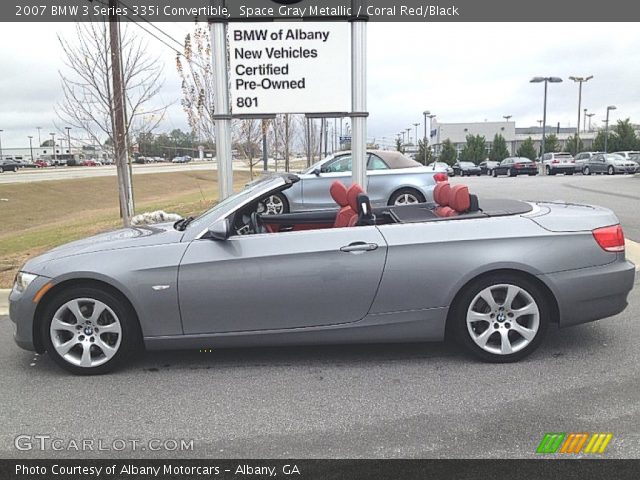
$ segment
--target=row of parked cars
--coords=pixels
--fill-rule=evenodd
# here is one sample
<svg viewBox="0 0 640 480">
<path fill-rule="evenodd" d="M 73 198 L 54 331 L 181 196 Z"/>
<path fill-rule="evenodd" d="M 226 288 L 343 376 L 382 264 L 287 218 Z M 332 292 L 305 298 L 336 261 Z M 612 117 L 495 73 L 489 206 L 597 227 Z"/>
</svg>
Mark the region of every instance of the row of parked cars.
<svg viewBox="0 0 640 480">
<path fill-rule="evenodd" d="M 578 173 L 588 175 L 601 173 L 610 175 L 640 172 L 640 151 L 622 151 L 613 153 L 593 152 L 582 152 L 575 156 L 565 152 L 545 153 L 540 161 L 547 175 L 555 175 L 561 173 L 567 175 Z M 501 175 L 514 176 L 526 174 L 533 176 L 537 174 L 539 170 L 538 163 L 524 157 L 508 157 L 500 162 L 488 160 L 483 161 L 477 165 L 472 162 L 464 161 L 459 161 L 450 166 L 444 162 L 434 162 L 427 166 L 434 170 L 446 172 L 450 176 L 471 176 L 490 175 L 496 177 Z"/>
</svg>

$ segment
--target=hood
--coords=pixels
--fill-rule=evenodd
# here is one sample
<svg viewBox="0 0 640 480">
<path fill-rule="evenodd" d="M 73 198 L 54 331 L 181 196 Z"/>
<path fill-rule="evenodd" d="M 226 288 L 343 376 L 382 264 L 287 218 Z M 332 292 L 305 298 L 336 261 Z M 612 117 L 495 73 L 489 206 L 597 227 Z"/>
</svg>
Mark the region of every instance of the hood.
<svg viewBox="0 0 640 480">
<path fill-rule="evenodd" d="M 127 248 L 166 244 L 180 242 L 184 233 L 173 229 L 173 222 L 153 225 L 125 228 L 100 234 L 62 245 L 29 260 L 23 267 L 25 271 L 36 273 L 36 268 L 46 262 L 56 259 L 108 250 L 114 250 Z"/>
</svg>

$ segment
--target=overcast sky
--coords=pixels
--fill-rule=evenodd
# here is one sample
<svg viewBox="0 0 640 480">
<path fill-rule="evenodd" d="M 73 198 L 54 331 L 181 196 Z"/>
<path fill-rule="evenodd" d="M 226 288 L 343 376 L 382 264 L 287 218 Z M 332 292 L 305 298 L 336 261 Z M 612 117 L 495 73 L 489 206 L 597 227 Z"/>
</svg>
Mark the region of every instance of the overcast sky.
<svg viewBox="0 0 640 480">
<path fill-rule="evenodd" d="M 511 115 L 519 127 L 536 125 L 542 117 L 543 84 L 529 84 L 529 78 L 538 75 L 563 77 L 565 83 L 549 85 L 548 125 L 575 126 L 577 119 L 577 85 L 567 79 L 571 75 L 596 77 L 583 88 L 583 107 L 596 114 L 591 121 L 600 126 L 607 106 L 613 104 L 619 108 L 612 113 L 612 120 L 628 117 L 640 123 L 640 30 L 635 23 L 623 24 L 455 23 L 373 23 L 368 26 L 368 80 L 369 138 L 391 137 L 416 122 L 421 122 L 423 109 L 432 110 L 441 122 L 492 121 L 502 120 L 502 115 Z M 36 126 L 43 126 L 43 134 L 54 130 L 55 106 L 61 97 L 58 69 L 62 68 L 61 53 L 55 34 L 74 37 L 73 23 L 4 24 L 0 32 L 0 59 L 3 65 L 0 80 L 0 126 L 4 147 L 28 147 L 27 135 L 37 135 Z M 149 51 L 159 57 L 164 66 L 165 84 L 157 103 L 175 102 L 159 131 L 188 127 L 180 105 L 179 78 L 175 70 L 175 52 L 140 30 L 139 34 L 149 42 Z M 181 41 L 191 28 L 189 23 L 159 23 L 160 27 Z"/>
</svg>

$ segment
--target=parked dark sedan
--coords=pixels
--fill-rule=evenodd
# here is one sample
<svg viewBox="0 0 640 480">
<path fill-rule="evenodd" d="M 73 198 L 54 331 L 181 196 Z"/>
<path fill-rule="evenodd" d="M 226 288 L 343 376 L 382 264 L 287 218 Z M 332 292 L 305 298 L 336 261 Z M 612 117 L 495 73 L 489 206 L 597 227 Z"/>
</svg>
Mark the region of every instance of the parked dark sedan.
<svg viewBox="0 0 640 480">
<path fill-rule="evenodd" d="M 498 166 L 493 169 L 493 176 L 496 177 L 500 175 L 505 175 L 513 177 L 526 174 L 532 176 L 537 175 L 538 171 L 537 164 L 529 159 L 524 157 L 508 157 L 501 162 Z"/>
<path fill-rule="evenodd" d="M 472 162 L 466 161 L 460 161 L 455 163 L 452 167 L 453 168 L 454 176 L 456 175 L 465 176 L 469 176 L 473 175 L 480 176 L 481 174 L 481 168 Z"/>
<path fill-rule="evenodd" d="M 480 169 L 482 174 L 485 175 L 492 175 L 493 173 L 493 169 L 501 163 L 498 161 L 485 160 L 479 164 Z"/>
<path fill-rule="evenodd" d="M 17 172 L 19 168 L 21 168 L 19 164 L 15 161 L 14 160 L 10 160 L 4 159 L 6 160 L 0 160 L 0 173 L 7 171 Z"/>
</svg>

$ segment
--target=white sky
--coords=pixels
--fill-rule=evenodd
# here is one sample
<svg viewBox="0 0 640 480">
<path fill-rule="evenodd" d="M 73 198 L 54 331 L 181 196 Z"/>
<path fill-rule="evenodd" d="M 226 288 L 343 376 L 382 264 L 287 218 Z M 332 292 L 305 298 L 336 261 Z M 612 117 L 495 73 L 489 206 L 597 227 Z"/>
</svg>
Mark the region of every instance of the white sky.
<svg viewBox="0 0 640 480">
<path fill-rule="evenodd" d="M 511 115 L 519 127 L 536 125 L 542 114 L 543 85 L 529 83 L 530 78 L 537 75 L 562 77 L 566 82 L 549 86 L 548 125 L 575 126 L 577 118 L 577 85 L 567 79 L 569 75 L 595 75 L 583 88 L 583 107 L 596 114 L 591 121 L 600 126 L 607 106 L 613 104 L 619 108 L 612 113 L 612 120 L 628 117 L 640 123 L 640 30 L 637 23 L 582 23 L 578 24 L 554 23 L 370 23 L 368 29 L 368 103 L 369 109 L 368 138 L 392 137 L 421 119 L 425 108 L 437 114 L 439 122 L 492 121 L 502 120 L 502 115 Z M 73 24 L 58 23 L 18 24 L 5 23 L 0 30 L 0 59 L 3 65 L 0 80 L 0 125 L 3 147 L 28 147 L 27 135 L 37 136 L 36 126 L 42 126 L 43 137 L 54 128 L 55 106 L 61 97 L 58 69 L 62 67 L 62 53 L 56 38 L 57 33 L 73 37 Z M 175 102 L 159 132 L 177 128 L 188 129 L 180 104 L 180 83 L 175 67 L 175 52 L 138 29 L 140 36 L 148 40 L 150 52 L 159 56 L 164 65 L 165 84 L 158 103 Z M 181 41 L 192 26 L 187 23 L 158 23 L 159 27 Z"/>
</svg>

